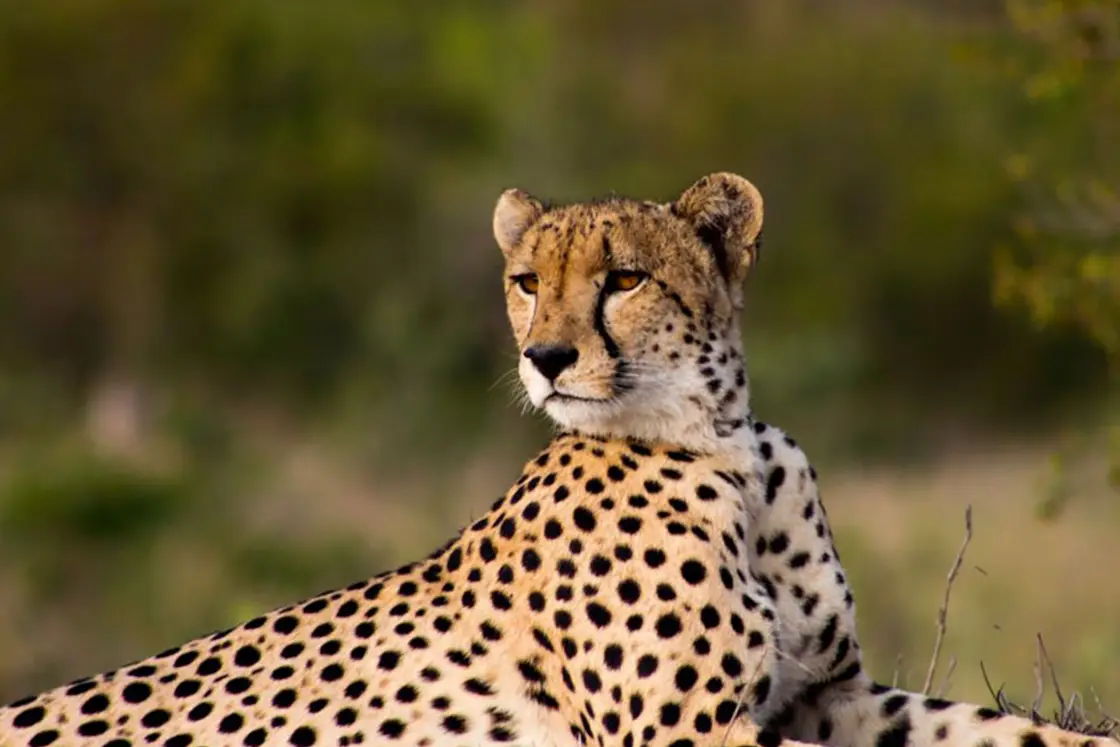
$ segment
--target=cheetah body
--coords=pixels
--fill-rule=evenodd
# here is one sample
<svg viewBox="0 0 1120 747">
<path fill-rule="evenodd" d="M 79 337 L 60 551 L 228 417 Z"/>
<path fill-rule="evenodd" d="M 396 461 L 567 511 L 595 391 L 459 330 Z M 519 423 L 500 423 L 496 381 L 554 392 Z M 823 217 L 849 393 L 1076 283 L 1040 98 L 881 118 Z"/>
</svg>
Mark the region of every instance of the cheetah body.
<svg viewBox="0 0 1120 747">
<path fill-rule="evenodd" d="M 780 689 L 776 614 L 763 581 L 752 576 L 747 558 L 753 498 L 764 494 L 758 475 L 724 459 L 659 445 L 568 436 L 560 436 L 533 460 L 507 495 L 445 547 L 421 562 L 277 611 L 107 674 L 71 684 L 9 709 L 4 721 L 9 739 L 26 734 L 26 744 L 82 742 L 179 745 L 391 743 L 422 745 L 509 743 L 529 745 L 671 744 L 693 731 L 716 738 L 741 714 L 769 714 Z"/>
<path fill-rule="evenodd" d="M 425 560 L 262 616 L 118 670 L 78 681 L 0 709 L 0 746 L 67 745 L 405 745 L 641 746 L 778 745 L 795 739 L 837 747 L 957 744 L 991 747 L 1045 747 L 1088 742 L 1083 737 L 967 704 L 949 703 L 875 685 L 862 670 L 853 603 L 807 458 L 790 438 L 752 417 L 739 332 L 743 279 L 759 255 L 763 203 L 756 189 L 739 176 L 719 174 L 702 179 L 669 205 L 616 199 L 552 208 L 515 189 L 502 195 L 494 214 L 494 234 L 505 258 L 507 310 L 522 355 L 519 370 L 528 398 L 563 430 L 489 511 Z"/>
</svg>

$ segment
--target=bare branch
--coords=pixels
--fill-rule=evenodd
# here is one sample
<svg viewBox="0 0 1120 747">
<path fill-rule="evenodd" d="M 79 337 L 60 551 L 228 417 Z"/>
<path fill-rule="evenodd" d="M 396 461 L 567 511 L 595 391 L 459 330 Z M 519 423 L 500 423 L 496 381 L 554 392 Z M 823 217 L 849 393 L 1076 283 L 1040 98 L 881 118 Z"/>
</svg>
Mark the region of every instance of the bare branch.
<svg viewBox="0 0 1120 747">
<path fill-rule="evenodd" d="M 963 562 L 964 556 L 972 538 L 972 509 L 970 504 L 965 511 L 965 523 L 966 531 L 964 540 L 947 577 L 946 586 L 942 603 L 938 611 L 937 622 L 937 634 L 922 693 L 929 696 L 934 679 L 947 627 L 947 619 L 949 602 L 952 589 Z"/>
<path fill-rule="evenodd" d="M 958 662 L 956 656 L 950 658 L 946 673 L 943 679 L 942 684 L 938 690 L 937 697 L 940 698 L 946 696 L 949 691 L 951 683 L 951 679 Z"/>
</svg>

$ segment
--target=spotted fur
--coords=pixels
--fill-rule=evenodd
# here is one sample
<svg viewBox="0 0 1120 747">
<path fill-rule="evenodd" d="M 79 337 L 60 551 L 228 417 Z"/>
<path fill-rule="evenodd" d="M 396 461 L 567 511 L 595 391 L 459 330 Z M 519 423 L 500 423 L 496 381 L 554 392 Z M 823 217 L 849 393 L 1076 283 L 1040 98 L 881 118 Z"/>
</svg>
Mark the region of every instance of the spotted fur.
<svg viewBox="0 0 1120 747">
<path fill-rule="evenodd" d="M 752 418 L 739 331 L 742 280 L 759 256 L 763 205 L 756 189 L 739 176 L 718 174 L 702 179 L 669 205 L 616 199 L 551 208 L 521 191 L 504 193 L 494 213 L 494 233 L 505 257 L 508 311 L 522 357 L 519 371 L 529 399 L 561 425 L 561 433 L 527 465 L 507 493 L 445 546 L 418 562 L 266 614 L 120 669 L 71 683 L 0 708 L 0 745 L 209 746 L 232 745 L 490 745 L 662 747 L 824 745 L 892 747 L 938 744 L 1001 747 L 1106 744 L 973 706 L 929 699 L 875 685 L 862 670 L 852 597 L 834 546 L 812 468 L 792 438 Z"/>
</svg>

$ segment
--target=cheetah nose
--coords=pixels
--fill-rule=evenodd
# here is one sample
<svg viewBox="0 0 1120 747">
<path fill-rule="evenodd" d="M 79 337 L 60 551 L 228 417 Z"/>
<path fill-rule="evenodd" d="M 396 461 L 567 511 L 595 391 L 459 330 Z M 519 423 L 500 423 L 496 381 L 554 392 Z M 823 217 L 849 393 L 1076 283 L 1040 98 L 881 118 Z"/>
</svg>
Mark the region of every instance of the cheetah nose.
<svg viewBox="0 0 1120 747">
<path fill-rule="evenodd" d="M 523 352 L 524 356 L 530 360 L 541 374 L 545 376 L 549 381 L 553 381 L 566 369 L 575 363 L 579 356 L 578 351 L 573 347 L 567 345 L 551 344 L 539 344 L 530 347 Z"/>
</svg>

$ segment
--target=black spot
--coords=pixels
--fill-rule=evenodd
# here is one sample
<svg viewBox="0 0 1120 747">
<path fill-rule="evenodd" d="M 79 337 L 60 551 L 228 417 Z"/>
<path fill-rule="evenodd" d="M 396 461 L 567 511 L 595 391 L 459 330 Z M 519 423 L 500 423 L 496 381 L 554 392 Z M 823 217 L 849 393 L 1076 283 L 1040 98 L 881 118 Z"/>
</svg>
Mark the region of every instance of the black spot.
<svg viewBox="0 0 1120 747">
<path fill-rule="evenodd" d="M 680 719 L 680 708 L 678 704 L 669 702 L 662 705 L 660 709 L 660 724 L 667 727 L 676 725 Z"/>
<path fill-rule="evenodd" d="M 383 670 L 390 671 L 396 668 L 399 662 L 400 656 L 398 652 L 394 651 L 384 651 L 379 658 L 378 667 Z"/>
<path fill-rule="evenodd" d="M 197 680 L 185 680 L 175 686 L 175 698 L 188 698 L 202 688 L 203 684 Z"/>
<path fill-rule="evenodd" d="M 525 680 L 532 683 L 539 683 L 544 682 L 544 674 L 533 663 L 527 660 L 520 660 L 518 664 L 519 671 Z"/>
<path fill-rule="evenodd" d="M 98 693 L 92 696 L 83 703 L 80 709 L 82 714 L 91 715 L 105 711 L 109 705 L 109 699 L 103 694 Z M 40 706 L 22 711 L 13 722 L 16 727 L 25 728 L 37 724 L 42 718 L 45 712 Z"/>
<path fill-rule="evenodd" d="M 584 507 L 576 507 L 573 513 L 573 518 L 574 522 L 578 528 L 584 531 L 589 532 L 594 530 L 596 526 L 596 521 L 593 513 Z"/>
<path fill-rule="evenodd" d="M 449 715 L 444 718 L 442 722 L 443 729 L 449 733 L 454 734 L 462 734 L 466 732 L 468 727 L 467 721 L 464 716 L 456 715 Z"/>
<path fill-rule="evenodd" d="M 239 713 L 232 713 L 225 716 L 219 723 L 219 732 L 228 734 L 237 732 L 244 726 L 244 718 Z"/>
<path fill-rule="evenodd" d="M 1034 731 L 1028 731 L 1021 735 L 1020 743 L 1022 747 L 1046 747 L 1045 741 L 1041 739 L 1040 735 Z"/>
<path fill-rule="evenodd" d="M 778 491 L 784 483 L 786 475 L 785 468 L 777 465 L 768 477 L 766 491 L 766 502 L 771 503 L 776 499 Z"/>
<path fill-rule="evenodd" d="M 398 739 L 405 732 L 405 723 L 398 719 L 388 719 L 380 725 L 379 732 L 383 735 L 391 739 Z"/>
<path fill-rule="evenodd" d="M 188 719 L 192 721 L 199 721 L 204 719 L 209 716 L 213 709 L 213 707 L 211 703 L 203 701 L 192 708 L 187 715 Z"/>
<path fill-rule="evenodd" d="M 306 613 L 311 614 L 315 614 L 325 609 L 328 604 L 328 600 L 324 598 L 321 598 L 310 601 L 301 608 Z"/>
<path fill-rule="evenodd" d="M 953 705 L 952 701 L 939 698 L 927 698 L 923 703 L 925 708 L 930 711 L 939 711 L 948 709 Z"/>
<path fill-rule="evenodd" d="M 122 695 L 125 701 L 129 703 L 142 703 L 151 695 L 152 691 L 151 686 L 143 682 L 133 682 L 124 688 Z"/>
<path fill-rule="evenodd" d="M 18 728 L 25 729 L 36 725 L 42 721 L 45 716 L 45 709 L 40 706 L 35 706 L 21 711 L 13 720 L 13 725 Z M 86 711 L 83 705 L 83 713 L 90 713 L 96 711 Z M 102 706 L 98 711 L 105 710 Z M 86 704 L 93 700 L 95 699 L 91 698 Z M 93 696 L 96 698 L 105 696 Z M 108 702 L 106 698 L 106 707 Z"/>
<path fill-rule="evenodd" d="M 246 677 L 237 677 L 227 681 L 225 688 L 226 692 L 233 694 L 240 694 L 245 692 L 252 686 L 252 681 Z"/>
<path fill-rule="evenodd" d="M 65 691 L 68 696 L 77 696 L 83 694 L 96 687 L 96 683 L 92 681 L 87 680 L 74 684 Z M 18 708 L 28 704 L 34 701 L 37 696 L 30 696 L 9 705 L 9 707 Z M 182 655 L 192 657 L 183 664 L 190 664 L 198 655 L 192 651 L 187 654 Z"/>
<path fill-rule="evenodd" d="M 366 691 L 368 687 L 367 683 L 361 680 L 357 680 L 346 687 L 344 692 L 346 696 L 351 699 L 357 699 Z M 428 670 L 424 670 L 421 674 L 427 679 L 424 672 Z"/>
<path fill-rule="evenodd" d="M 521 560 L 522 568 L 527 571 L 535 571 L 541 566 L 541 559 L 537 552 L 531 548 L 524 550 Z"/>
<path fill-rule="evenodd" d="M 57 730 L 50 729 L 38 732 L 29 742 L 30 747 L 47 747 L 52 744 L 61 736 Z"/>
<path fill-rule="evenodd" d="M 622 666 L 623 658 L 623 652 L 621 647 L 616 644 L 610 644 L 604 651 L 604 662 L 608 669 L 617 670 Z"/>
<path fill-rule="evenodd" d="M 697 487 L 696 492 L 698 498 L 703 501 L 710 501 L 714 500 L 719 496 L 716 490 L 710 486 L 705 484 L 702 484 Z"/>
<path fill-rule="evenodd" d="M 716 722 L 721 725 L 726 725 L 730 723 L 735 716 L 739 706 L 737 702 L 730 700 L 722 700 L 716 708 Z"/>
<path fill-rule="evenodd" d="M 657 549 L 650 549 L 645 552 L 644 557 L 646 563 L 650 568 L 655 569 L 659 567 L 665 563 L 666 559 L 665 553 Z"/>
<path fill-rule="evenodd" d="M 982 721 L 987 721 L 999 719 L 1005 716 L 1006 714 L 990 708 L 982 707 L 977 709 L 975 713 L 978 719 Z"/>
<path fill-rule="evenodd" d="M 533 629 L 533 634 L 534 638 L 540 646 L 550 652 L 554 652 L 555 649 L 551 641 L 545 632 L 539 628 L 535 627 Z"/>
<path fill-rule="evenodd" d="M 698 680 L 698 673 L 691 665 L 684 665 L 677 669 L 674 681 L 677 689 L 683 692 L 688 692 L 693 688 Z"/>
<path fill-rule="evenodd" d="M 494 694 L 492 687 L 484 681 L 474 678 L 465 681 L 464 686 L 467 691 L 473 694 L 483 696 L 489 696 Z M 414 694 L 413 700 L 416 699 Z"/>
<path fill-rule="evenodd" d="M 317 738 L 317 734 L 312 728 L 305 726 L 301 726 L 294 730 L 289 738 L 289 742 L 296 747 L 310 747 L 316 743 Z"/>
<path fill-rule="evenodd" d="M 779 554 L 785 552 L 789 546 L 789 536 L 784 532 L 779 532 L 769 540 L 769 552 Z"/>
<path fill-rule="evenodd" d="M 599 628 L 604 628 L 611 622 L 612 616 L 608 609 L 602 605 L 595 602 L 592 602 L 587 605 L 586 611 L 591 622 Z"/>
<path fill-rule="evenodd" d="M 491 739 L 497 742 L 507 742 L 512 741 L 516 738 L 516 734 L 507 728 L 503 727 L 494 727 L 488 732 Z"/>
<path fill-rule="evenodd" d="M 212 675 L 218 672 L 221 668 L 221 660 L 215 657 L 210 657 L 201 662 L 196 670 L 199 675 L 204 676 Z"/>
<path fill-rule="evenodd" d="M 273 696 L 272 703 L 275 707 L 282 708 L 287 708 L 294 704 L 296 697 L 296 691 L 287 688 L 280 691 Z"/>
<path fill-rule="evenodd" d="M 681 622 L 675 613 L 668 613 L 663 615 L 657 620 L 656 627 L 657 632 L 660 638 L 667 639 L 675 637 L 681 630 Z"/>
<path fill-rule="evenodd" d="M 633 535 L 639 532 L 643 523 L 638 517 L 630 516 L 625 516 L 619 520 L 618 525 L 619 530 L 624 533 Z"/>
<path fill-rule="evenodd" d="M 832 614 L 825 626 L 820 633 L 818 637 L 818 645 L 817 649 L 818 653 L 822 653 L 829 648 L 835 639 L 838 623 L 838 615 Z"/>
<path fill-rule="evenodd" d="M 297 628 L 298 624 L 298 619 L 290 615 L 285 615 L 276 619 L 273 625 L 273 630 L 278 633 L 285 635 L 289 634 Z M 197 656 L 197 652 L 189 652 L 180 656 L 176 661 L 175 666 L 181 666 L 191 661 Z M 190 657 L 184 662 L 184 657 Z"/>
<path fill-rule="evenodd" d="M 907 694 L 897 694 L 889 697 L 884 701 L 881 707 L 881 715 L 886 718 L 892 716 L 900 711 L 907 705 L 909 698 Z"/>
<path fill-rule="evenodd" d="M 582 674 L 582 680 L 587 690 L 593 693 L 599 691 L 602 686 L 601 680 L 597 673 L 591 670 L 584 670 Z"/>
<path fill-rule="evenodd" d="M 649 654 L 644 654 L 638 661 L 636 670 L 639 678 L 648 678 L 657 670 L 659 661 L 656 656 Z"/>
<path fill-rule="evenodd" d="M 899 721 L 888 729 L 881 732 L 876 739 L 876 747 L 906 747 L 912 726 L 908 716 L 903 716 Z"/>
<path fill-rule="evenodd" d="M 701 583 L 706 577 L 706 569 L 703 564 L 695 560 L 686 560 L 682 565 L 681 570 L 682 577 L 690 584 L 695 585 Z"/>
</svg>

